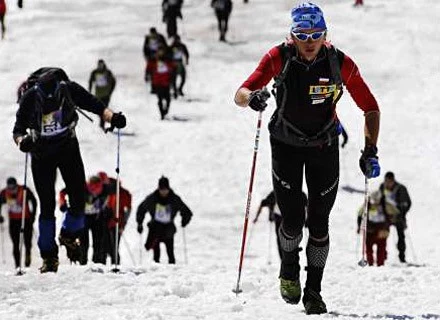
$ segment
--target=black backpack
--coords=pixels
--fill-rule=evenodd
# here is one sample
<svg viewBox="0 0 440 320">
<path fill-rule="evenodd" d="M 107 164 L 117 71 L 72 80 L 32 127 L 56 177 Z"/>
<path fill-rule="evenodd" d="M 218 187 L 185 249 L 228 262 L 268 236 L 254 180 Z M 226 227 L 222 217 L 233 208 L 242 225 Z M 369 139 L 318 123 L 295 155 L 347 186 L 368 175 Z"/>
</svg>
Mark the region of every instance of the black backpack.
<svg viewBox="0 0 440 320">
<path fill-rule="evenodd" d="M 18 91 L 18 104 L 30 93 L 34 92 L 38 98 L 39 109 L 38 112 L 42 113 L 42 108 L 41 103 L 50 98 L 55 100 L 58 106 L 63 109 L 63 114 L 62 125 L 65 126 L 77 121 L 78 117 L 75 111 L 76 107 L 71 97 L 67 83 L 70 81 L 66 73 L 63 69 L 54 67 L 44 67 L 35 71 L 29 76 L 25 82 L 23 82 Z"/>
</svg>

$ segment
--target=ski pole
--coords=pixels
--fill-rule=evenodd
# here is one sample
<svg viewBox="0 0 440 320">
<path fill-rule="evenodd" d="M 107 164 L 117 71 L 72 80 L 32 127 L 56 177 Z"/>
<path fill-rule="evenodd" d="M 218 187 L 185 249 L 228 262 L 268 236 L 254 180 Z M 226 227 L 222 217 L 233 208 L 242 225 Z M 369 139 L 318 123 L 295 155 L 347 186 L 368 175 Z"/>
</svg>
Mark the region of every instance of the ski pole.
<svg viewBox="0 0 440 320">
<path fill-rule="evenodd" d="M 271 265 L 272 253 L 272 221 L 269 221 L 269 231 L 268 236 L 269 234 L 268 249 L 268 259 L 267 264 L 270 265 Z"/>
<path fill-rule="evenodd" d="M 364 201 L 364 208 L 362 216 L 362 221 L 361 225 L 362 233 L 362 257 L 360 261 L 358 263 L 359 266 L 364 267 L 367 265 L 366 248 L 367 227 L 368 221 L 368 210 L 369 196 L 368 183 L 368 179 L 365 175 L 365 180 Z"/>
<path fill-rule="evenodd" d="M 139 234 L 139 266 L 142 266 L 143 259 L 141 258 L 143 258 L 142 254 L 143 248 L 143 243 L 142 234 Z"/>
<path fill-rule="evenodd" d="M 19 246 L 19 265 L 17 273 L 17 275 L 23 275 L 24 273 L 22 269 L 22 255 L 24 239 L 25 218 L 27 199 L 27 177 L 28 157 L 28 153 L 26 153 L 25 156 L 25 164 L 24 175 L 23 196 L 22 202 L 21 223 L 20 233 Z"/>
<path fill-rule="evenodd" d="M 184 260 L 185 264 L 188 264 L 188 257 L 187 250 L 186 237 L 185 228 L 182 228 L 183 243 L 184 253 Z"/>
<path fill-rule="evenodd" d="M 3 224 L 0 224 L 1 240 L 2 244 L 1 246 L 2 262 L 4 264 L 6 264 L 5 256 L 4 245 L 4 228 Z"/>
<path fill-rule="evenodd" d="M 259 113 L 257 125 L 255 141 L 253 158 L 249 186 L 246 206 L 245 217 L 242 236 L 240 257 L 238 271 L 238 275 L 237 279 L 236 288 L 232 291 L 238 295 L 242 291 L 240 288 L 240 283 L 242 270 L 245 247 L 246 237 L 248 225 L 252 193 L 254 179 L 256 163 L 257 158 L 260 133 L 262 118 L 262 110 Z"/>
<path fill-rule="evenodd" d="M 112 271 L 115 272 L 119 272 L 118 265 L 119 264 L 118 257 L 119 234 L 119 230 L 120 198 L 120 128 L 118 128 L 117 135 L 117 157 L 116 170 L 115 170 L 117 175 L 116 192 L 116 214 L 115 219 L 116 217 L 115 239 L 115 249 L 114 247 L 115 260 L 114 258 L 115 263 L 114 267 Z"/>
</svg>

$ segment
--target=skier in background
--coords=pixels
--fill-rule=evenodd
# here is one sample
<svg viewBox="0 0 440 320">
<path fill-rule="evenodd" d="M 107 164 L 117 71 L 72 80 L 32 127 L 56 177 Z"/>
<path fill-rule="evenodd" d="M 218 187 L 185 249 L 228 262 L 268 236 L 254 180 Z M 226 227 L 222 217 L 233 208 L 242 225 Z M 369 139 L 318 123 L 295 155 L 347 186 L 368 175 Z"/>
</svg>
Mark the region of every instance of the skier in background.
<svg viewBox="0 0 440 320">
<path fill-rule="evenodd" d="M 174 219 L 179 211 L 182 218 L 181 223 L 182 228 L 186 227 L 190 221 L 192 216 L 192 212 L 188 207 L 174 191 L 170 187 L 168 178 L 162 176 L 158 182 L 158 187 L 154 192 L 147 196 L 143 202 L 138 207 L 136 217 L 138 225 L 137 229 L 139 233 L 143 233 L 143 222 L 146 214 L 148 211 L 152 217 L 148 224 L 149 231 L 145 247 L 147 251 L 153 248 L 154 256 L 154 261 L 160 263 L 160 242 L 165 243 L 169 264 L 175 264 L 174 247 L 174 235 L 176 232 L 176 227 L 174 223 Z"/>
<path fill-rule="evenodd" d="M 277 205 L 274 191 L 271 191 L 266 198 L 262 200 L 259 207 L 255 219 L 254 218 L 253 223 L 257 222 L 263 208 L 266 207 L 269 209 L 269 222 L 275 222 L 275 232 L 277 239 L 277 246 L 280 258 L 282 260 L 282 250 L 280 242 L 279 232 L 280 224 L 281 226 L 282 216 L 278 204 Z M 307 209 L 307 195 L 302 191 L 303 203 L 306 211 Z"/>
<path fill-rule="evenodd" d="M 111 96 L 115 88 L 116 80 L 111 71 L 107 67 L 103 59 L 99 59 L 98 62 L 97 68 L 93 70 L 90 76 L 89 81 L 89 85 L 88 89 L 92 94 L 92 88 L 94 87 L 94 94 L 97 98 L 103 102 L 106 107 L 108 107 L 110 102 Z M 100 127 L 105 131 L 104 119 L 101 116 L 100 121 Z"/>
<path fill-rule="evenodd" d="M 355 0 L 355 2 L 354 6 L 362 6 L 363 4 L 363 0 Z"/>
<path fill-rule="evenodd" d="M 157 95 L 158 99 L 158 105 L 162 121 L 165 117 L 169 111 L 171 100 L 170 92 L 170 88 L 174 80 L 175 75 L 176 65 L 167 54 L 167 48 L 161 47 L 156 53 L 156 59 L 149 64 L 148 67 L 147 72 L 151 75 L 153 92 Z"/>
<path fill-rule="evenodd" d="M 164 36 L 157 32 L 156 28 L 152 27 L 151 26 L 149 34 L 146 35 L 143 46 L 143 53 L 146 63 L 145 75 L 144 80 L 149 82 L 150 77 L 147 71 L 150 63 L 155 60 L 156 53 L 160 47 L 166 48 L 167 44 Z"/>
<path fill-rule="evenodd" d="M 375 191 L 369 196 L 368 211 L 368 218 L 366 240 L 366 252 L 368 265 L 373 266 L 375 261 L 376 261 L 377 266 L 383 266 L 387 257 L 387 252 L 386 248 L 387 244 L 387 240 L 389 233 L 389 227 L 391 219 L 391 216 L 398 212 L 391 211 L 385 212 L 381 204 L 381 195 L 380 191 Z M 362 216 L 364 209 L 364 205 L 358 210 L 357 229 L 357 233 L 360 233 L 360 229 L 362 221 Z M 376 260 L 374 257 L 373 246 L 376 245 Z"/>
<path fill-rule="evenodd" d="M 406 249 L 405 236 L 405 231 L 407 228 L 407 221 L 406 216 L 411 207 L 412 203 L 406 187 L 395 180 L 395 176 L 393 172 L 387 172 L 385 175 L 384 182 L 381 184 L 380 189 L 383 198 L 382 203 L 385 213 L 393 216 L 392 223 L 396 229 L 398 237 L 397 247 L 399 252 L 399 258 L 400 262 L 405 263 L 406 259 L 405 253 Z M 396 215 L 392 213 L 397 212 Z"/>
<path fill-rule="evenodd" d="M 189 53 L 187 48 L 185 44 L 181 42 L 180 36 L 176 35 L 173 42 L 170 47 L 172 58 L 176 66 L 176 70 L 175 74 L 173 78 L 173 84 L 174 98 L 179 97 L 177 95 L 184 96 L 183 89 L 186 79 L 186 70 L 185 66 L 189 64 Z M 180 76 L 181 80 L 179 86 L 177 86 L 177 77 Z"/>
<path fill-rule="evenodd" d="M 1 34 L 1 38 L 3 41 L 5 34 L 6 30 L 5 23 L 4 18 L 5 20 L 6 11 L 7 9 L 5 0 L 0 0 L 0 20 Z"/>
<path fill-rule="evenodd" d="M 126 117 L 121 113 L 116 113 L 105 107 L 105 105 L 76 82 L 70 81 L 65 72 L 58 68 L 40 68 L 31 75 L 19 91 L 21 95 L 15 123 L 13 130 L 13 139 L 21 151 L 31 155 L 31 166 L 34 184 L 40 200 L 41 212 L 39 219 L 39 238 L 38 243 L 43 261 L 43 265 L 40 269 L 41 273 L 50 272 L 57 272 L 59 263 L 58 256 L 58 247 L 55 241 L 55 184 L 57 169 L 59 169 L 67 190 L 70 208 L 66 212 L 59 237 L 60 244 L 65 246 L 69 256 L 73 262 L 81 260 L 81 252 L 80 241 L 84 228 L 84 209 L 85 205 L 84 188 L 86 182 L 83 163 L 75 130 L 75 126 L 79 118 L 76 109 L 81 108 L 103 117 L 105 121 L 110 122 L 112 127 L 121 128 L 126 127 Z"/>
<path fill-rule="evenodd" d="M 219 40 L 225 42 L 226 40 L 226 34 L 228 30 L 228 24 L 230 13 L 231 15 L 233 5 L 231 0 L 212 0 L 211 3 L 211 7 L 214 8 L 218 23 L 218 29 L 220 33 L 220 35 Z"/>
<path fill-rule="evenodd" d="M 291 12 L 292 24 L 290 30 L 290 37 L 286 42 L 271 49 L 262 59 L 258 67 L 240 87 L 235 96 L 235 103 L 242 107 L 250 106 L 254 111 L 263 112 L 267 105 L 266 101 L 270 96 L 269 92 L 263 88 L 271 79 L 275 78 L 277 108 L 269 125 L 272 154 L 272 175 L 275 194 L 282 216 L 279 234 L 283 252 L 279 279 L 281 296 L 287 303 L 296 304 L 301 300 L 301 291 L 299 254 L 305 220 L 305 212 L 301 196 L 304 173 L 308 192 L 308 214 L 307 221 L 309 232 L 306 249 L 307 263 L 307 277 L 302 300 L 307 314 L 322 314 L 328 311 L 321 295 L 321 285 L 330 245 L 329 232 L 329 216 L 337 194 L 339 179 L 338 121 L 335 109 L 344 84 L 365 116 L 365 146 L 359 161 L 360 167 L 366 178 L 377 177 L 380 173 L 376 146 L 379 128 L 379 106 L 362 78 L 355 63 L 346 55 L 326 42 L 327 27 L 322 10 L 314 4 L 305 2 L 293 8 Z"/>
<path fill-rule="evenodd" d="M 17 180 L 13 177 L 9 177 L 6 182 L 6 188 L 0 191 L 0 224 L 5 222 L 1 213 L 2 205 L 6 205 L 9 219 L 9 232 L 13 245 L 13 255 L 16 269 L 20 266 L 20 233 L 22 220 L 23 208 L 24 186 L 17 184 Z M 36 198 L 30 189 L 26 186 L 26 200 L 24 229 L 25 267 L 29 267 L 31 263 L 31 253 L 33 230 L 33 225 L 36 216 L 37 204 Z"/>
<path fill-rule="evenodd" d="M 163 21 L 167 26 L 167 34 L 168 38 L 174 37 L 178 34 L 177 29 L 177 18 L 183 19 L 181 11 L 181 8 L 183 4 L 183 0 L 163 0 L 162 5 L 163 17 Z"/>
<path fill-rule="evenodd" d="M 107 256 L 110 256 L 112 265 L 116 263 L 115 246 L 116 248 L 116 238 L 118 241 L 118 246 L 117 250 L 118 254 L 118 264 L 120 263 L 119 248 L 121 237 L 131 212 L 132 204 L 132 194 L 120 184 L 119 189 L 119 218 L 117 218 L 117 180 L 113 178 L 109 178 L 105 183 L 108 196 L 106 206 L 103 211 L 103 216 L 105 224 L 104 229 L 104 240 L 103 244 L 104 248 L 104 258 L 103 262 L 105 265 Z M 116 226 L 118 223 L 118 231 L 117 233 Z"/>
</svg>

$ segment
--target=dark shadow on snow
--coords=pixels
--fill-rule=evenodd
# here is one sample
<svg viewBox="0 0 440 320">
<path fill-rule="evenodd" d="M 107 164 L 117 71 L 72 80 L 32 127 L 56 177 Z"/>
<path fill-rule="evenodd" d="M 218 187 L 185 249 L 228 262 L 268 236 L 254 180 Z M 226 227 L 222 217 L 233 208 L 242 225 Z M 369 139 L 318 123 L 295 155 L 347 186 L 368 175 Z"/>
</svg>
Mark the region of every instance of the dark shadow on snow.
<svg viewBox="0 0 440 320">
<path fill-rule="evenodd" d="M 440 319 L 440 315 L 436 314 L 425 314 L 413 316 L 414 315 L 409 315 L 401 314 L 403 315 L 391 314 L 372 314 L 364 313 L 366 314 L 347 313 L 343 313 L 335 311 L 331 311 L 327 314 L 337 317 L 345 317 L 363 319 L 363 318 L 380 319 L 406 320 L 416 319 Z"/>
<path fill-rule="evenodd" d="M 341 189 L 347 192 L 352 193 L 356 193 L 363 194 L 365 191 L 366 190 L 358 189 L 349 185 L 343 185 L 345 186 L 341 186 Z"/>
</svg>

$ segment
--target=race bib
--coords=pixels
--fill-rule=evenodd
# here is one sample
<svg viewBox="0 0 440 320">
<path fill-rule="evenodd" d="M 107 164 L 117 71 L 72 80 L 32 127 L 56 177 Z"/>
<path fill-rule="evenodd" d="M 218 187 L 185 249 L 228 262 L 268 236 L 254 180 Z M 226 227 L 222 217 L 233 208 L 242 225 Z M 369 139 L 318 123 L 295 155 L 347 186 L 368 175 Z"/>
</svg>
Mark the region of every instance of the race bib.
<svg viewBox="0 0 440 320">
<path fill-rule="evenodd" d="M 171 222 L 171 208 L 169 205 L 165 205 L 157 204 L 154 216 L 154 220 L 158 222 L 166 224 Z"/>
<path fill-rule="evenodd" d="M 55 136 L 64 132 L 67 130 L 67 127 L 61 127 L 62 112 L 61 110 L 57 110 L 48 114 L 44 114 L 42 115 L 42 119 L 41 136 L 52 137 L 50 136 Z"/>
<path fill-rule="evenodd" d="M 168 73 L 169 71 L 169 69 L 167 64 L 161 61 L 159 61 L 157 67 L 157 72 L 160 73 Z"/>
<path fill-rule="evenodd" d="M 22 211 L 22 205 L 18 203 L 19 202 L 15 199 L 11 199 L 7 201 L 8 209 L 9 207 L 9 212 L 13 214 L 16 213 L 21 213 Z"/>
<path fill-rule="evenodd" d="M 380 211 L 376 209 L 370 209 L 368 219 L 370 222 L 377 223 L 381 223 L 386 221 L 385 215 Z"/>
<path fill-rule="evenodd" d="M 177 49 L 175 49 L 173 53 L 173 59 L 176 60 L 182 60 L 183 58 L 183 54 L 181 50 Z"/>
<path fill-rule="evenodd" d="M 106 75 L 104 74 L 97 74 L 96 77 L 96 86 L 99 87 L 104 87 L 108 86 L 108 80 Z"/>
<path fill-rule="evenodd" d="M 153 51 L 157 51 L 159 47 L 159 41 L 156 39 L 150 38 L 148 44 L 149 49 Z"/>
</svg>

